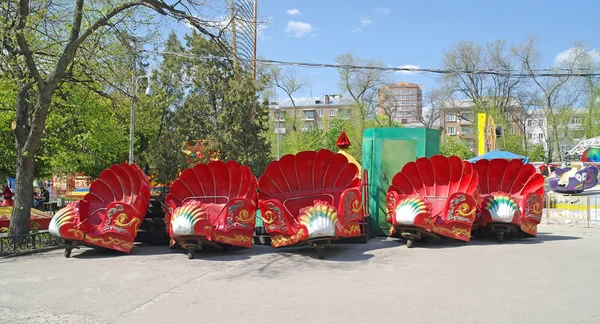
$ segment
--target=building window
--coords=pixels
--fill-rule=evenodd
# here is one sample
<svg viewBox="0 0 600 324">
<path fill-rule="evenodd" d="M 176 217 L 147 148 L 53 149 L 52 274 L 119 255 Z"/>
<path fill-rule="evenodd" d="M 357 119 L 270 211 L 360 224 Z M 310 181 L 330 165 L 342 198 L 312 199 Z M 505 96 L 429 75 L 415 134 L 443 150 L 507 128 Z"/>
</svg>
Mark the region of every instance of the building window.
<svg viewBox="0 0 600 324">
<path fill-rule="evenodd" d="M 314 111 L 305 111 L 305 118 L 308 119 L 314 119 Z"/>
<path fill-rule="evenodd" d="M 329 117 L 334 117 L 334 111 L 335 110 L 331 109 L 329 111 Z"/>
<path fill-rule="evenodd" d="M 318 111 L 318 115 L 319 117 L 323 117 L 323 110 L 321 109 L 319 110 Z"/>
<path fill-rule="evenodd" d="M 451 135 L 450 136 L 456 135 L 456 128 L 454 127 L 448 127 L 447 130 L 447 135 Z"/>
<path fill-rule="evenodd" d="M 461 116 L 463 120 L 471 122 L 473 121 L 473 113 L 462 113 Z"/>
<path fill-rule="evenodd" d="M 528 139 L 533 139 L 533 134 L 532 133 L 528 133 L 527 136 Z"/>
<path fill-rule="evenodd" d="M 447 117 L 447 121 L 454 122 L 456 121 L 456 115 L 452 114 L 449 114 Z"/>
<path fill-rule="evenodd" d="M 348 109 L 339 109 L 338 112 L 338 116 L 341 118 L 350 118 L 351 114 L 351 111 Z"/>
<path fill-rule="evenodd" d="M 583 121 L 583 118 L 579 117 L 571 117 L 570 122 L 571 125 L 582 125 Z"/>
<path fill-rule="evenodd" d="M 461 127 L 461 132 L 466 135 L 472 135 L 472 129 L 469 127 L 463 127 L 462 129 Z"/>
<path fill-rule="evenodd" d="M 544 134 L 543 133 L 539 133 L 538 136 L 538 138 L 539 140 L 543 140 L 544 136 Z"/>
<path fill-rule="evenodd" d="M 528 120 L 527 121 L 527 125 L 528 127 L 532 127 L 533 125 L 534 120 L 530 120 L 532 119 Z"/>
</svg>

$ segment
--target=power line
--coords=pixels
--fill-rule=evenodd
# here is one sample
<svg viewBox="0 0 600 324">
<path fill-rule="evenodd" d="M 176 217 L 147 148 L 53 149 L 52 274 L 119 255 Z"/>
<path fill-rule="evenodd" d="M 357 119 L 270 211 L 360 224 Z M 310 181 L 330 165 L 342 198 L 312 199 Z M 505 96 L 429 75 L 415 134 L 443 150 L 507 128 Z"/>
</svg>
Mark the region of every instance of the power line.
<svg viewBox="0 0 600 324">
<path fill-rule="evenodd" d="M 293 66 L 305 68 L 329 68 L 355 70 L 373 70 L 385 72 L 404 72 L 423 73 L 446 74 L 460 74 L 483 75 L 508 76 L 527 78 L 525 77 L 600 77 L 600 72 L 596 69 L 569 69 L 565 68 L 547 69 L 537 69 L 530 71 L 533 73 L 525 73 L 515 70 L 497 70 L 493 69 L 479 70 L 463 70 L 420 68 L 388 67 L 357 65 L 297 62 L 261 59 L 256 59 L 256 62 L 266 65 L 285 66 Z M 150 52 L 161 54 L 174 55 L 191 59 L 203 59 L 232 60 L 228 57 L 208 56 L 200 56 L 192 54 L 177 52 L 168 52 L 144 50 Z M 253 60 L 239 57 L 238 59 L 251 62 Z"/>
</svg>

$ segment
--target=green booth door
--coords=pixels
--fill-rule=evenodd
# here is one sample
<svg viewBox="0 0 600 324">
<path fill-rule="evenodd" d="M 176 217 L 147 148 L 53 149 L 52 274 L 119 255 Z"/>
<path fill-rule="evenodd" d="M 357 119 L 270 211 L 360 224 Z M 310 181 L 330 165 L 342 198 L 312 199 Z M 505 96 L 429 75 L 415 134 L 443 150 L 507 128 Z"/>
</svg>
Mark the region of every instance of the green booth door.
<svg viewBox="0 0 600 324">
<path fill-rule="evenodd" d="M 389 235 L 390 224 L 386 221 L 387 207 L 386 194 L 395 174 L 399 172 L 407 162 L 414 161 L 419 157 L 425 156 L 429 157 L 439 153 L 439 131 L 430 129 L 418 128 L 407 129 L 403 128 L 375 128 L 364 130 L 363 135 L 362 166 L 369 172 L 369 199 L 371 219 L 371 231 L 373 235 Z"/>
</svg>

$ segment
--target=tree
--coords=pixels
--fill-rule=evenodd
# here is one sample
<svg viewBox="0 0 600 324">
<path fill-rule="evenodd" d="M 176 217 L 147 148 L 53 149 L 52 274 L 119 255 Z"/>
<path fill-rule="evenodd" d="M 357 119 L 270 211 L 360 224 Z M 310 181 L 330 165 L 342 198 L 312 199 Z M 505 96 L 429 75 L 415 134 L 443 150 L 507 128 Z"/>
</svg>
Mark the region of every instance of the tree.
<svg viewBox="0 0 600 324">
<path fill-rule="evenodd" d="M 543 144 L 537 144 L 536 145 L 532 145 L 528 154 L 524 154 L 530 158 L 530 161 L 534 162 L 541 161 L 545 161 L 546 159 L 546 151 Z"/>
<path fill-rule="evenodd" d="M 442 64 L 443 69 L 450 70 L 452 73 L 445 74 L 442 80 L 448 89 L 473 101 L 476 107 L 489 115 L 491 108 L 496 108 L 505 116 L 513 115 L 522 116 L 519 108 L 515 98 L 522 81 L 521 66 L 503 39 L 486 44 L 485 48 L 472 41 L 462 41 L 452 45 L 450 49 L 444 53 Z M 488 74 L 484 72 L 489 70 L 499 70 L 505 72 L 500 74 Z"/>
<path fill-rule="evenodd" d="M 102 48 L 103 42 L 85 42 L 95 35 L 101 35 L 108 30 L 118 30 L 117 25 L 135 22 L 136 14 L 149 9 L 161 15 L 188 23 L 204 34 L 217 41 L 218 37 L 207 29 L 207 22 L 196 17 L 207 2 L 194 0 L 179 1 L 174 4 L 159 0 L 107 1 L 86 4 L 84 0 L 39 2 L 31 3 L 27 0 L 9 0 L 0 3 L 0 10 L 2 53 L 0 67 L 5 68 L 17 86 L 16 107 L 16 127 L 14 131 L 16 139 L 16 197 L 9 232 L 10 236 L 28 233 L 30 212 L 32 201 L 34 166 L 35 156 L 42 138 L 49 109 L 56 91 L 64 82 L 68 82 L 79 59 L 84 53 L 94 57 L 95 49 Z M 71 18 L 65 14 L 65 8 L 72 4 Z M 104 29 L 108 25 L 112 29 Z"/>
<path fill-rule="evenodd" d="M 233 62 L 229 60 L 220 60 L 215 59 L 202 61 L 190 60 L 186 62 L 186 67 L 190 74 L 191 83 L 188 96 L 174 118 L 177 133 L 191 139 L 204 141 L 208 149 L 212 151 L 218 151 L 221 160 L 235 160 L 241 164 L 245 164 L 250 166 L 255 175 L 261 175 L 270 160 L 270 147 L 266 137 L 266 133 L 268 125 L 268 106 L 264 103 L 257 104 L 254 111 L 252 107 L 259 89 L 267 84 L 267 80 L 261 78 L 255 82 L 249 72 L 242 70 L 234 70 Z M 199 34 L 195 33 L 187 37 L 187 46 L 189 53 L 195 56 L 205 57 L 209 56 L 222 57 L 222 49 Z"/>
<path fill-rule="evenodd" d="M 459 157 L 464 160 L 474 157 L 475 155 L 470 149 L 466 143 L 466 142 L 456 139 L 452 137 L 444 138 L 440 144 L 440 154 L 444 155 L 449 157 L 454 155 Z"/>
<path fill-rule="evenodd" d="M 377 95 L 377 108 L 378 112 L 377 117 L 380 117 L 379 122 L 388 127 L 392 127 L 393 125 L 397 124 L 395 120 L 398 115 L 398 107 L 400 106 L 398 98 L 392 91 L 390 91 L 389 85 L 384 85 L 379 88 Z"/>
<path fill-rule="evenodd" d="M 118 98 L 112 99 L 101 96 L 89 89 L 77 83 L 65 83 L 58 90 L 50 107 L 43 137 L 36 157 L 46 159 L 50 170 L 71 173 L 77 173 L 82 172 L 91 176 L 98 176 L 106 166 L 126 159 L 128 146 L 126 132 L 128 121 L 118 118 L 118 110 L 112 105 L 122 105 Z"/>
<path fill-rule="evenodd" d="M 295 69 L 287 69 L 282 72 L 280 68 L 276 67 L 272 69 L 270 77 L 274 86 L 284 91 L 290 100 L 293 107 L 292 128 L 295 133 L 297 130 L 297 109 L 293 95 L 304 88 L 309 85 L 309 80 L 300 76 Z"/>
<path fill-rule="evenodd" d="M 379 59 L 363 59 L 356 57 L 353 53 L 349 52 L 337 57 L 335 63 L 343 66 L 338 68 L 339 78 L 339 86 L 342 91 L 350 96 L 355 102 L 355 107 L 358 112 L 358 116 L 363 124 L 368 118 L 376 113 L 377 99 L 377 93 L 382 85 L 389 83 L 384 74 L 381 70 L 373 69 L 361 69 L 355 68 L 352 66 L 385 67 L 383 61 Z"/>
<path fill-rule="evenodd" d="M 537 40 L 531 36 L 524 43 L 514 47 L 512 50 L 515 56 L 519 58 L 521 64 L 533 83 L 535 90 L 534 98 L 547 124 L 546 130 L 544 136 L 548 149 L 547 162 L 551 162 L 553 155 L 553 151 L 555 148 L 559 159 L 563 160 L 563 153 L 561 147 L 561 126 L 566 124 L 564 120 L 579 97 L 579 93 L 573 89 L 568 87 L 568 83 L 576 72 L 578 68 L 586 57 L 586 52 L 584 48 L 576 46 L 567 59 L 559 63 L 555 68 L 561 68 L 564 73 L 560 76 L 542 76 L 535 72 L 538 67 L 541 56 L 536 47 Z"/>
<path fill-rule="evenodd" d="M 152 78 L 152 86 L 156 93 L 150 98 L 143 98 L 139 105 L 143 114 L 142 116 L 147 122 L 147 126 L 140 128 L 145 131 L 143 135 L 147 142 L 147 148 L 140 153 L 142 163 L 146 164 L 153 179 L 160 183 L 168 183 L 176 179 L 179 172 L 189 165 L 182 151 L 183 143 L 185 139 L 185 135 L 179 133 L 176 121 L 177 112 L 181 109 L 186 98 L 185 91 L 190 83 L 191 76 L 187 72 L 186 65 L 190 65 L 194 62 L 189 62 L 180 56 L 169 53 L 185 53 L 185 48 L 172 31 L 164 45 L 164 52 L 170 54 L 163 54 L 161 63 L 153 73 Z M 141 129 L 136 126 L 136 131 Z"/>
<path fill-rule="evenodd" d="M 445 100 L 449 99 L 447 92 L 441 88 L 435 88 L 425 93 L 423 100 L 423 104 L 424 108 L 422 113 L 420 116 L 416 116 L 423 125 L 427 128 L 433 129 L 436 123 L 440 120 L 441 114 L 441 108 Z"/>
<path fill-rule="evenodd" d="M 14 134 L 11 129 L 12 124 L 15 119 L 15 115 L 14 111 L 16 87 L 14 85 L 7 77 L 0 74 L 0 179 L 4 179 L 8 176 L 15 176 L 15 171 L 14 162 L 16 158 L 15 151 L 15 145 Z"/>
</svg>

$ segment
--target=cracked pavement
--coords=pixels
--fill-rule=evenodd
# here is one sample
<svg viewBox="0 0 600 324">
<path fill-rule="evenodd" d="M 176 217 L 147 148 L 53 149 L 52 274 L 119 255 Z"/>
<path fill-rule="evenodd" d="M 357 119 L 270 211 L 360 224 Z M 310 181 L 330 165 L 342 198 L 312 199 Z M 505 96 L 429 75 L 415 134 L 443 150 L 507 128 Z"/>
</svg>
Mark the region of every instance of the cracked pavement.
<svg viewBox="0 0 600 324">
<path fill-rule="evenodd" d="M 403 243 L 383 238 L 374 238 L 367 244 L 335 244 L 326 249 L 326 260 L 318 260 L 316 251 L 307 247 L 275 249 L 264 246 L 224 254 L 216 252 L 197 253 L 195 260 L 188 260 L 184 251 L 171 251 L 165 246 L 138 246 L 128 255 L 86 249 L 74 250 L 70 259 L 65 259 L 60 250 L 20 257 L 0 259 L 0 322 L 7 323 L 237 323 L 377 323 L 393 321 L 444 323 L 596 323 L 600 317 L 596 302 L 600 294 L 600 228 L 585 228 L 560 225 L 540 225 L 538 239 L 506 240 L 505 244 L 475 240 L 470 243 L 415 243 L 414 249 L 407 249 Z"/>
</svg>

